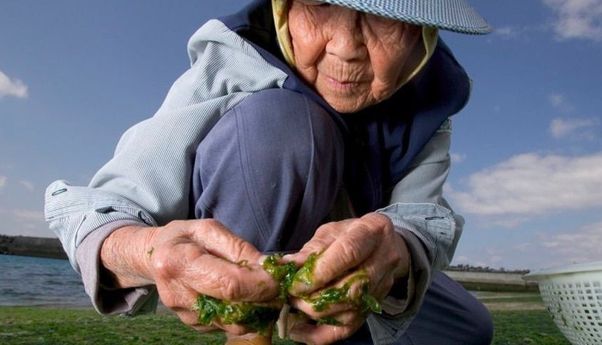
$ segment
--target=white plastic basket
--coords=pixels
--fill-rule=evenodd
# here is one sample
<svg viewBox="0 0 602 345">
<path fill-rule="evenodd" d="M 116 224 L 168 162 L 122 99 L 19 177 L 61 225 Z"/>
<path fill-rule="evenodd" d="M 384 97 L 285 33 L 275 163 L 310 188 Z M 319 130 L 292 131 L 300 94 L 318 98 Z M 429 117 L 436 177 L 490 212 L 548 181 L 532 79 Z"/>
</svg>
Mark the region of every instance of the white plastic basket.
<svg viewBox="0 0 602 345">
<path fill-rule="evenodd" d="M 537 281 L 542 298 L 555 323 L 567 339 L 574 345 L 602 345 L 602 261 L 583 264 L 577 264 L 539 271 L 526 275 L 524 279 Z"/>
</svg>

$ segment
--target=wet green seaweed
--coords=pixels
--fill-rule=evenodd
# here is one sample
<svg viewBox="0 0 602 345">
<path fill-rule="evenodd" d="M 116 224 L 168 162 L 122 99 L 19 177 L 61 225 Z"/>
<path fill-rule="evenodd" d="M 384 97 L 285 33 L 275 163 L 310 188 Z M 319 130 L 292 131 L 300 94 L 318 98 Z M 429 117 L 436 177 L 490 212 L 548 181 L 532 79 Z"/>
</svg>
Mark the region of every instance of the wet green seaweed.
<svg viewBox="0 0 602 345">
<path fill-rule="evenodd" d="M 214 320 L 226 325 L 231 324 L 243 325 L 253 330 L 261 332 L 267 332 L 272 324 L 278 317 L 279 309 L 248 303 L 233 303 L 221 300 L 205 295 L 200 295 L 197 298 L 194 308 L 199 313 L 198 320 L 201 325 L 210 325 Z"/>
<path fill-rule="evenodd" d="M 294 277 L 298 270 L 297 266 L 291 262 L 282 264 L 281 260 L 282 256 L 278 254 L 267 256 L 262 265 L 264 269 L 272 276 L 275 281 L 279 283 L 279 288 L 280 292 L 279 295 L 280 299 L 286 301 L 288 296 L 288 292 L 293 282 Z"/>
<path fill-rule="evenodd" d="M 314 311 L 321 312 L 327 310 L 332 304 L 347 303 L 354 305 L 363 313 L 373 312 L 381 314 L 382 310 L 381 306 L 377 299 L 368 292 L 369 282 L 369 278 L 367 274 L 364 270 L 360 270 L 353 276 L 341 287 L 334 287 L 326 289 L 316 296 L 310 297 L 306 297 L 305 301 L 311 304 Z M 350 289 L 355 284 L 360 284 L 361 293 L 357 296 L 350 296 Z"/>
<path fill-rule="evenodd" d="M 316 261 L 319 256 L 319 253 L 311 253 L 303 265 L 296 273 L 293 279 L 293 283 L 302 283 L 310 287 L 313 283 L 312 279 Z"/>
<path fill-rule="evenodd" d="M 239 324 L 261 333 L 268 331 L 273 323 L 278 319 L 280 309 L 251 303 L 235 303 L 218 299 L 205 295 L 199 295 L 194 306 L 194 310 L 198 311 L 199 324 L 208 325 L 215 321 L 225 324 Z M 327 288 L 314 297 L 302 297 L 306 301 L 311 304 L 313 309 L 318 312 L 326 310 L 333 304 L 344 303 L 354 304 L 363 313 L 373 312 L 381 313 L 380 303 L 368 292 L 369 278 L 365 270 L 360 270 L 341 287 Z M 299 270 L 294 263 L 283 263 L 281 255 L 277 254 L 268 256 L 261 265 L 279 285 L 279 297 L 285 304 L 289 297 L 289 292 L 293 284 L 298 282 L 311 286 L 315 264 L 319 254 L 313 252 Z M 339 321 L 331 317 L 325 317 L 318 320 L 318 324 L 340 325 Z M 361 293 L 357 296 L 350 296 L 350 289 L 355 284 L 360 284 Z M 240 266 L 245 266 L 247 262 L 240 262 Z"/>
</svg>

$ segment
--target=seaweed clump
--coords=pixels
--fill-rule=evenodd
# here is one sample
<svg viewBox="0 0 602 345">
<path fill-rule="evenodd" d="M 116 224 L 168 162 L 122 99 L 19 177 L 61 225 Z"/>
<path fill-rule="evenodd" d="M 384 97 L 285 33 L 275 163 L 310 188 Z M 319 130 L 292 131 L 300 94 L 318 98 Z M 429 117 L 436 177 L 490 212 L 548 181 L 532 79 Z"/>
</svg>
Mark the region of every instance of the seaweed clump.
<svg viewBox="0 0 602 345">
<path fill-rule="evenodd" d="M 281 263 L 282 256 L 279 254 L 275 254 L 267 257 L 264 261 L 262 265 L 265 271 L 271 275 L 275 281 L 279 283 L 279 298 L 284 301 L 286 301 L 288 297 L 288 291 L 293 283 L 298 269 L 295 264 L 291 262 L 285 263 Z"/>
<path fill-rule="evenodd" d="M 268 333 L 273 323 L 278 319 L 280 308 L 245 302 L 240 303 L 221 300 L 205 295 L 199 295 L 193 308 L 198 312 L 198 322 L 203 325 L 210 325 L 214 320 L 224 324 L 239 324 L 263 334 Z M 381 313 L 380 303 L 368 292 L 369 278 L 365 270 L 360 270 L 346 282 L 343 286 L 328 288 L 314 296 L 299 296 L 309 303 L 315 311 L 324 311 L 331 305 L 341 303 L 350 303 L 363 313 L 373 312 Z M 282 256 L 278 254 L 268 256 L 264 261 L 262 266 L 273 278 L 279 285 L 279 299 L 285 304 L 289 297 L 289 290 L 294 283 L 302 283 L 308 286 L 312 285 L 313 270 L 319 254 L 312 253 L 301 268 L 297 268 L 294 263 L 281 263 Z M 316 321 L 320 324 L 341 325 L 334 317 L 326 317 Z M 355 296 L 350 295 L 352 284 L 360 283 L 361 293 Z"/>
<path fill-rule="evenodd" d="M 349 303 L 355 306 L 362 313 L 367 313 L 372 312 L 381 314 L 382 310 L 381 306 L 377 299 L 368 292 L 369 282 L 369 278 L 367 274 L 364 270 L 360 270 L 353 276 L 341 287 L 334 287 L 328 288 L 321 292 L 316 296 L 310 297 L 306 297 L 305 301 L 311 304 L 313 309 L 318 312 L 327 310 L 330 305 L 342 303 Z M 350 295 L 352 284 L 360 284 L 361 293 L 356 297 Z"/>
<path fill-rule="evenodd" d="M 199 295 L 193 309 L 199 312 L 198 320 L 201 325 L 210 325 L 213 321 L 217 320 L 224 324 L 238 324 L 243 325 L 264 334 L 269 330 L 273 320 L 277 319 L 280 310 L 272 307 L 262 306 L 250 303 L 234 303 L 217 299 L 206 295 Z"/>
</svg>

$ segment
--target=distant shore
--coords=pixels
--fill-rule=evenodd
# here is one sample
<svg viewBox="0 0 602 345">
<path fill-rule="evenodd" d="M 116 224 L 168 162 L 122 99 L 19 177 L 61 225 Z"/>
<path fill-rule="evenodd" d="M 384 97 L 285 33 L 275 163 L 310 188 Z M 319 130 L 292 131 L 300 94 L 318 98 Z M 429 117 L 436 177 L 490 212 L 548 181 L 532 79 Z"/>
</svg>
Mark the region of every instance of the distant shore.
<svg viewBox="0 0 602 345">
<path fill-rule="evenodd" d="M 537 284 L 532 281 L 526 281 L 521 278 L 527 271 L 507 271 L 478 268 L 481 270 L 475 271 L 473 267 L 453 266 L 443 271 L 466 288 L 470 290 L 479 291 L 483 290 L 490 291 L 537 291 Z M 45 238 L 21 236 L 14 236 L 0 235 L 0 254 L 41 257 L 47 258 L 64 259 L 68 259 L 64 251 L 60 242 L 57 238 Z"/>
<path fill-rule="evenodd" d="M 67 255 L 64 251 L 60 242 L 57 238 L 43 238 L 39 237 L 17 236 L 0 235 L 0 254 L 11 255 L 28 256 L 61 259 L 67 259 Z"/>
</svg>

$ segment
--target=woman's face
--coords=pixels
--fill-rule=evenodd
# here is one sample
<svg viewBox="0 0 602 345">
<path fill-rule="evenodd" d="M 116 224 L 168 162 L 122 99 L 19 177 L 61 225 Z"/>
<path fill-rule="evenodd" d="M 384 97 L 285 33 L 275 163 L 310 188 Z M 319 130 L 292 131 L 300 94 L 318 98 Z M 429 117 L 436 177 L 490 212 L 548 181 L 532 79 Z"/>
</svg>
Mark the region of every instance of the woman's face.
<svg viewBox="0 0 602 345">
<path fill-rule="evenodd" d="M 421 27 L 341 7 L 308 0 L 293 0 L 290 8 L 288 20 L 297 70 L 305 81 L 314 86 L 317 91 L 333 108 L 342 113 L 350 113 L 355 112 L 386 99 L 396 91 L 407 68 L 413 67 L 422 56 L 417 56 L 415 49 L 421 36 Z"/>
</svg>

